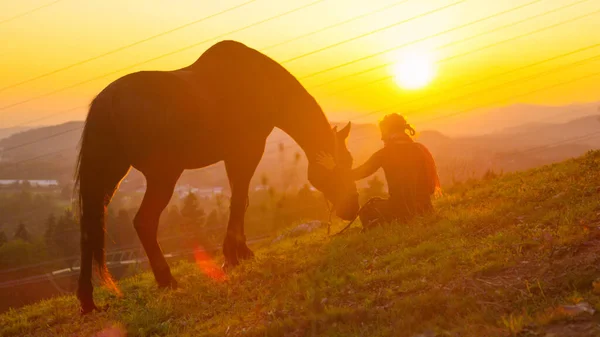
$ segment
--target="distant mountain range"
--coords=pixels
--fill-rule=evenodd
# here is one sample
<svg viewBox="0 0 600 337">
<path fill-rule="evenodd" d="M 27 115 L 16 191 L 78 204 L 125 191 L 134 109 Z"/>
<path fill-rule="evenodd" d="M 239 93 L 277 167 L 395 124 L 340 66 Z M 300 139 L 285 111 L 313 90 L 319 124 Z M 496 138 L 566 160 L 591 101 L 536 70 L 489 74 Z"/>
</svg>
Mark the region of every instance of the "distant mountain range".
<svg viewBox="0 0 600 337">
<path fill-rule="evenodd" d="M 600 148 L 600 115 L 590 115 L 580 117 L 576 114 L 576 118 L 559 122 L 551 122 L 552 118 L 529 119 L 543 122 L 526 121 L 522 124 L 507 123 L 495 125 L 499 130 L 480 135 L 460 136 L 449 136 L 436 131 L 424 131 L 418 134 L 417 140 L 428 147 L 436 159 L 441 178 L 444 183 L 480 176 L 489 170 L 498 171 L 509 171 L 525 169 L 578 156 L 591 149 Z M 80 138 L 83 122 L 76 121 L 58 125 L 11 132 L 10 136 L 0 140 L 0 179 L 22 178 L 37 179 L 56 179 L 68 182 L 72 177 L 77 147 Z M 302 184 L 306 182 L 306 162 L 300 148 L 282 131 L 277 129 L 270 135 L 264 157 L 257 170 L 254 183 L 259 184 L 264 175 L 272 184 L 281 186 Z M 352 127 L 348 144 L 357 165 L 366 160 L 371 154 L 382 146 L 377 126 L 373 124 L 357 124 Z M 221 163 L 214 168 L 186 171 L 180 180 L 180 184 L 187 184 L 198 187 L 228 186 L 227 179 Z M 136 189 L 144 186 L 143 176 L 134 171 L 127 179 L 123 187 Z M 515 106 L 506 114 L 524 113 L 525 106 Z M 548 107 L 532 107 L 531 114 L 538 115 Z M 299 162 L 295 160 L 296 153 L 301 153 Z"/>
<path fill-rule="evenodd" d="M 600 114 L 600 102 L 574 104 L 563 106 L 550 106 L 523 104 L 518 104 L 507 106 L 488 109 L 476 110 L 457 115 L 455 117 L 443 118 L 436 121 L 429 122 L 424 125 L 427 129 L 434 129 L 451 136 L 483 135 L 493 133 L 502 133 L 508 129 L 540 123 L 564 123 L 576 119 L 587 116 Z"/>
<path fill-rule="evenodd" d="M 10 127 L 8 128 L 0 128 L 0 140 L 1 140 L 10 136 L 17 133 L 25 131 L 31 129 L 31 127 Z"/>
</svg>

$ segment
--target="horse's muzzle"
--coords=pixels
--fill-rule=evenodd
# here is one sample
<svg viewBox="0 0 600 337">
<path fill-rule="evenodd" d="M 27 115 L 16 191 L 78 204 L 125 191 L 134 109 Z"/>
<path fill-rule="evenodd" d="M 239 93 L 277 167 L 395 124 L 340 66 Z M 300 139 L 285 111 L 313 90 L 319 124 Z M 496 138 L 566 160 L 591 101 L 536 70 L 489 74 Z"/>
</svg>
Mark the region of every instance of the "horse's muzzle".
<svg viewBox="0 0 600 337">
<path fill-rule="evenodd" d="M 344 202 L 339 205 L 336 209 L 336 215 L 342 219 L 348 221 L 354 220 L 358 213 L 359 209 L 358 194 L 352 194 L 345 199 Z"/>
</svg>

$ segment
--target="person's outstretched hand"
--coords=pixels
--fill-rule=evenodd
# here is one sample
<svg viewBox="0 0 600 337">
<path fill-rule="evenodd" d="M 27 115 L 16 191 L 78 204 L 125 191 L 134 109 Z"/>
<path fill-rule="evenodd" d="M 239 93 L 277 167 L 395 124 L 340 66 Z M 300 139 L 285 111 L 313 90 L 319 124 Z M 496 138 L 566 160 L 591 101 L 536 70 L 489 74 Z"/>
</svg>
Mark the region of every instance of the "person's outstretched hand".
<svg viewBox="0 0 600 337">
<path fill-rule="evenodd" d="M 316 160 L 318 164 L 324 167 L 328 170 L 332 170 L 335 168 L 336 164 L 335 160 L 331 154 L 323 152 L 319 152 L 321 153 L 317 154 Z"/>
</svg>

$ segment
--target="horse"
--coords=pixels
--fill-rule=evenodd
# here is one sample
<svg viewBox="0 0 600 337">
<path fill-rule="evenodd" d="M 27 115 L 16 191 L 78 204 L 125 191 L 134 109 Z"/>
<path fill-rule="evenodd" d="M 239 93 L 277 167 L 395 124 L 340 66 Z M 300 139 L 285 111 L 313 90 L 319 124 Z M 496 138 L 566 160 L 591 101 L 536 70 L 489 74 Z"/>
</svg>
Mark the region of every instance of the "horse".
<svg viewBox="0 0 600 337">
<path fill-rule="evenodd" d="M 335 214 L 345 220 L 354 219 L 359 209 L 357 188 L 350 175 L 352 157 L 346 146 L 351 124 L 339 130 L 331 126 L 318 103 L 291 73 L 270 57 L 237 41 L 225 40 L 212 45 L 192 65 L 172 71 L 142 71 L 128 74 L 107 85 L 91 102 L 80 141 L 75 174 L 76 204 L 81 230 L 81 266 L 76 294 L 82 315 L 98 309 L 93 300 L 92 269 L 94 262 L 103 284 L 118 291 L 107 268 L 105 258 L 105 211 L 121 181 L 132 167 L 140 171 L 146 178 L 146 192 L 133 222 L 159 288 L 177 288 L 177 282 L 173 277 L 157 240 L 159 217 L 171 198 L 177 181 L 184 170 L 201 168 L 223 161 L 231 188 L 229 219 L 222 248 L 225 270 L 253 257 L 254 253 L 247 247 L 244 231 L 244 217 L 248 203 L 249 183 L 264 152 L 267 136 L 277 127 L 289 135 L 302 149 L 308 160 L 308 180 L 332 204 Z M 316 158 L 322 154 L 332 155 L 336 161 L 336 168 L 330 171 L 318 163 Z"/>
</svg>

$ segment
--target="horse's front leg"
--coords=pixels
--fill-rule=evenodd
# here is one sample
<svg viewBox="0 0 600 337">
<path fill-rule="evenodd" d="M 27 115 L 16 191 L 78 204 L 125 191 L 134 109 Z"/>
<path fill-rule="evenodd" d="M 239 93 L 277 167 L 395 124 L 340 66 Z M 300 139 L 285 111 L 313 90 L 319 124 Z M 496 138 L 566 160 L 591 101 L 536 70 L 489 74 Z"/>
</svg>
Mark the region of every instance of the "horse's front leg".
<svg viewBox="0 0 600 337">
<path fill-rule="evenodd" d="M 231 194 L 230 213 L 226 236 L 223 245 L 223 252 L 225 259 L 224 269 L 238 265 L 240 260 L 249 259 L 254 256 L 253 252 L 247 247 L 244 231 L 244 221 L 245 213 L 249 203 L 248 194 L 250 181 L 262 156 L 264 149 L 264 141 L 258 145 L 245 148 L 240 152 L 239 156 L 235 156 L 230 159 L 225 160 L 225 164 L 231 187 Z"/>
</svg>

